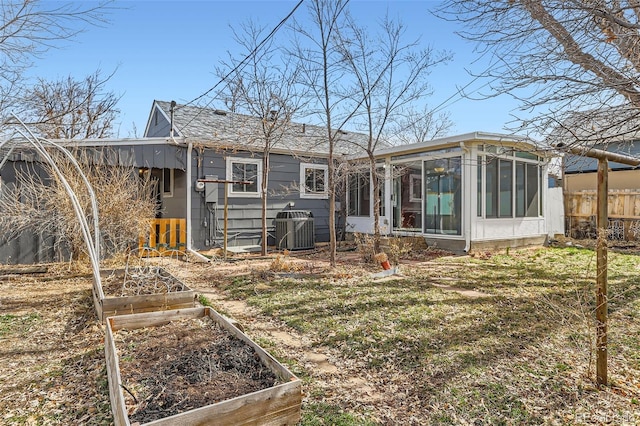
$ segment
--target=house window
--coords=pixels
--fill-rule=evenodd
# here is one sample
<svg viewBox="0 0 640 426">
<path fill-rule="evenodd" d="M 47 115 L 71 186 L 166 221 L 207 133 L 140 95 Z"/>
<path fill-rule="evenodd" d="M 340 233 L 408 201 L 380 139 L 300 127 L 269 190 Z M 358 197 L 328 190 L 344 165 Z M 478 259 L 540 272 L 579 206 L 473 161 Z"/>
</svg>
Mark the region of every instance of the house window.
<svg viewBox="0 0 640 426">
<path fill-rule="evenodd" d="M 477 204 L 477 216 L 480 217 L 482 216 L 482 187 L 483 183 L 482 178 L 482 172 L 483 168 L 482 167 L 483 157 L 478 155 L 477 160 L 477 200 L 476 198 Z"/>
<path fill-rule="evenodd" d="M 424 233 L 431 234 L 438 234 L 461 235 L 462 227 L 462 162 L 461 157 L 453 157 L 424 161 L 424 202 Z"/>
<path fill-rule="evenodd" d="M 163 197 L 166 198 L 173 197 L 174 185 L 174 169 L 164 168 L 163 171 L 162 177 L 163 193 Z"/>
<path fill-rule="evenodd" d="M 513 161 L 509 160 L 499 160 L 499 188 L 498 190 L 500 195 L 499 214 L 500 217 L 512 217 L 513 205 L 513 189 L 512 191 L 513 184 Z"/>
<path fill-rule="evenodd" d="M 498 217 L 498 174 L 498 159 L 492 158 L 487 160 L 485 166 L 485 217 Z"/>
<path fill-rule="evenodd" d="M 260 159 L 238 158 L 233 158 L 229 157 L 227 160 L 227 180 L 234 182 L 228 186 L 230 196 L 259 197 L 259 189 L 261 186 L 262 161 Z"/>
<path fill-rule="evenodd" d="M 421 197 L 422 189 L 422 180 L 420 174 L 410 174 L 409 179 L 410 192 L 409 201 L 412 202 L 418 202 L 422 200 L 422 195 Z"/>
<path fill-rule="evenodd" d="M 370 216 L 370 177 L 368 172 L 358 172 L 349 176 L 348 201 L 348 214 L 351 216 Z"/>
<path fill-rule="evenodd" d="M 327 185 L 328 179 L 328 165 L 321 165 L 305 163 L 301 163 L 300 170 L 300 190 L 301 198 L 328 198 L 328 192 Z"/>
</svg>

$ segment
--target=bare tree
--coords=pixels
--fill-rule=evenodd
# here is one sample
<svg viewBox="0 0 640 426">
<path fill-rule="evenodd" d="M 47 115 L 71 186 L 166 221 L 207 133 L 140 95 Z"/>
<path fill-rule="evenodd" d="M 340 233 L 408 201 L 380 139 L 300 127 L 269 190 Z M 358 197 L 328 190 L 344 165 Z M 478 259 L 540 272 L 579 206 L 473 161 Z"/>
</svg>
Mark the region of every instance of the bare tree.
<svg viewBox="0 0 640 426">
<path fill-rule="evenodd" d="M 299 82 L 309 88 L 312 112 L 322 123 L 325 128 L 328 151 L 329 232 L 330 240 L 330 263 L 333 268 L 336 264 L 336 193 L 338 181 L 336 174 L 336 149 L 342 138 L 342 129 L 357 110 L 350 98 L 346 96 L 341 81 L 345 74 L 345 70 L 341 63 L 343 59 L 341 51 L 337 46 L 336 41 L 338 28 L 343 25 L 342 17 L 349 0 L 313 0 L 307 4 L 311 23 L 307 26 L 296 21 L 292 26 L 294 33 L 294 46 L 289 52 L 292 58 L 300 64 L 301 70 Z"/>
<path fill-rule="evenodd" d="M 111 0 L 87 3 L 81 2 L 47 2 L 39 0 L 7 0 L 0 2 L 0 112 L 0 123 L 7 120 L 6 113 L 15 106 L 25 85 L 23 73 L 35 59 L 52 47 L 60 46 L 61 42 L 72 39 L 87 26 L 106 22 L 105 15 Z"/>
<path fill-rule="evenodd" d="M 507 93 L 521 101 L 521 110 L 528 112 L 529 118 L 518 118 L 514 124 L 514 130 L 531 131 L 539 135 L 547 135 L 551 143 L 559 142 L 586 145 L 606 142 L 609 138 L 635 134 L 640 128 L 640 5 L 635 1 L 573 1 L 512 0 L 506 1 L 446 0 L 435 13 L 444 18 L 462 23 L 465 29 L 459 33 L 465 38 L 477 42 L 479 51 L 492 58 L 490 67 L 476 74 L 488 78 L 491 85 L 486 97 Z"/>
<path fill-rule="evenodd" d="M 228 81 L 219 96 L 224 99 L 230 99 L 233 111 L 246 114 L 249 118 L 245 124 L 242 137 L 249 137 L 248 145 L 260 147 L 262 159 L 261 185 L 260 189 L 262 205 L 262 234 L 261 253 L 266 256 L 268 236 L 267 219 L 268 191 L 271 151 L 291 129 L 292 119 L 303 105 L 304 91 L 296 85 L 299 71 L 295 62 L 280 61 L 281 53 L 272 39 L 262 43 L 264 30 L 251 21 L 241 25 L 241 32 L 234 31 L 235 39 L 239 46 L 246 50 L 248 61 L 242 64 L 230 54 L 230 61 L 220 66 L 217 73 Z M 253 120 L 256 116 L 260 120 Z"/>
<path fill-rule="evenodd" d="M 411 107 L 403 109 L 399 117 L 395 120 L 387 137 L 386 142 L 393 145 L 407 144 L 412 143 L 419 143 L 447 136 L 451 130 L 454 124 L 450 118 L 450 113 L 446 112 L 437 113 L 426 105 L 419 109 Z"/>
<path fill-rule="evenodd" d="M 118 113 L 117 104 L 120 98 L 113 93 L 105 90 L 105 86 L 114 73 L 103 79 L 99 70 L 81 80 L 77 80 L 71 76 L 61 80 L 50 82 L 41 78 L 36 85 L 27 90 L 24 102 L 26 115 L 42 137 L 55 139 L 94 138 L 105 138 L 113 135 L 114 123 Z"/>
<path fill-rule="evenodd" d="M 77 259 L 85 246 L 82 233 L 69 196 L 49 163 L 26 163 L 26 169 L 20 168 L 16 169 L 16 181 L 11 185 L 5 185 L 0 198 L 0 229 L 7 240 L 14 238 L 25 232 L 32 232 L 54 238 L 58 251 L 67 247 L 71 252 L 73 258 Z M 106 151 L 98 155 L 82 151 L 76 153 L 85 175 L 89 180 L 96 195 L 99 214 L 99 225 L 104 251 L 111 254 L 123 253 L 132 243 L 136 243 L 141 232 L 147 230 L 151 219 L 155 218 L 156 204 L 152 194 L 152 182 L 141 178 L 128 167 L 108 166 L 98 158 L 106 158 Z M 76 195 L 85 212 L 91 212 L 91 201 L 79 171 L 72 164 L 68 158 L 57 152 L 52 152 L 52 156 Z"/>
<path fill-rule="evenodd" d="M 358 105 L 358 114 L 354 116 L 354 125 L 367 135 L 365 143 L 355 143 L 367 154 L 374 204 L 373 210 L 374 224 L 374 249 L 377 253 L 380 249 L 380 182 L 384 180 L 384 176 L 380 176 L 376 162 L 375 152 L 387 138 L 387 134 L 395 120 L 401 120 L 404 109 L 432 94 L 427 78 L 433 68 L 450 60 L 452 54 L 445 52 L 437 52 L 430 48 L 419 49 L 419 40 L 407 42 L 403 41 L 405 29 L 402 23 L 393 21 L 386 17 L 381 22 L 380 33 L 373 39 L 366 29 L 357 24 L 350 14 L 346 14 L 346 24 L 338 33 L 338 48 L 341 53 L 346 70 L 352 77 L 353 89 L 348 91 L 353 97 L 354 103 Z"/>
</svg>

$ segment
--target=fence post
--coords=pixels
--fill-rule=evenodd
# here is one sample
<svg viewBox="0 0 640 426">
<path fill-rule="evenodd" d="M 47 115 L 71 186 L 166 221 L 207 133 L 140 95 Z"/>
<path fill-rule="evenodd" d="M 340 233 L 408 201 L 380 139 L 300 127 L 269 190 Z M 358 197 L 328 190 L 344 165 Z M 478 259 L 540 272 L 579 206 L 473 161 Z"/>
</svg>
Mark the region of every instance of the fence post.
<svg viewBox="0 0 640 426">
<path fill-rule="evenodd" d="M 607 240 L 608 218 L 608 160 L 605 158 L 598 158 L 597 189 L 597 257 L 596 298 L 596 345 L 597 359 L 596 363 L 597 371 L 597 384 L 606 386 L 608 381 L 607 374 Z"/>
</svg>

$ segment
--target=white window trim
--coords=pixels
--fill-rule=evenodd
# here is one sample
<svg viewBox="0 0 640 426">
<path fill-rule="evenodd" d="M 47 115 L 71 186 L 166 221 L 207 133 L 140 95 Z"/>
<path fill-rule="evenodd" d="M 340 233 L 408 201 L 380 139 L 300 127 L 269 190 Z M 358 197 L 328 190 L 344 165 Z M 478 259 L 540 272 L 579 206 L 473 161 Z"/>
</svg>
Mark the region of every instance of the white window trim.
<svg viewBox="0 0 640 426">
<path fill-rule="evenodd" d="M 169 191 L 167 192 L 164 191 L 164 182 L 165 178 L 164 169 L 163 170 L 162 179 L 163 177 L 162 186 L 163 191 L 162 193 L 162 197 L 165 198 L 169 198 L 173 197 L 174 191 L 175 180 L 174 179 L 175 176 L 174 169 L 170 168 L 169 171 L 169 181 L 170 179 L 169 186 Z"/>
<path fill-rule="evenodd" d="M 261 196 L 260 193 L 262 186 L 262 160 L 260 159 L 237 157 L 227 157 L 226 162 L 226 181 L 233 181 L 233 169 L 232 167 L 233 163 L 252 164 L 257 164 L 257 192 L 234 192 L 232 183 L 227 185 L 228 190 L 227 195 L 231 197 L 258 198 Z"/>
<path fill-rule="evenodd" d="M 415 181 L 420 181 L 420 194 L 422 194 L 422 178 L 420 174 L 410 174 L 409 177 L 409 202 L 421 202 L 422 200 L 422 196 L 418 197 L 415 197 L 414 191 Z"/>
<path fill-rule="evenodd" d="M 328 199 L 328 165 L 308 163 L 300 163 L 300 197 L 310 199 Z M 322 192 L 307 192 L 306 185 L 306 170 L 308 169 L 324 170 L 324 174 L 325 190 Z"/>
</svg>

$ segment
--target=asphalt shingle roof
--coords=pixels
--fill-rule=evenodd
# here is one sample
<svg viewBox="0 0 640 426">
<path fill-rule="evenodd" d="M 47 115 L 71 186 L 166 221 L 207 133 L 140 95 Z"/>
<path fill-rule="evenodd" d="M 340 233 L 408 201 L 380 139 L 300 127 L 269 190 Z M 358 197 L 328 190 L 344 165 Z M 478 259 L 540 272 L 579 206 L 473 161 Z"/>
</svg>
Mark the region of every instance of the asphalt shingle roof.
<svg viewBox="0 0 640 426">
<path fill-rule="evenodd" d="M 234 147 L 251 150 L 261 150 L 264 142 L 260 137 L 261 133 L 262 120 L 256 117 L 208 108 L 193 106 L 176 105 L 173 116 L 174 126 L 177 135 L 196 141 L 205 145 Z M 299 123 L 291 123 L 281 138 L 275 142 L 273 148 L 278 150 L 323 155 L 328 154 L 329 147 L 326 127 Z M 366 146 L 367 136 L 363 134 L 351 132 L 339 132 L 339 138 L 334 147 L 334 154 L 354 154 L 362 151 L 357 145 Z M 156 105 L 163 111 L 166 117 L 170 117 L 171 102 L 155 101 Z"/>
</svg>

